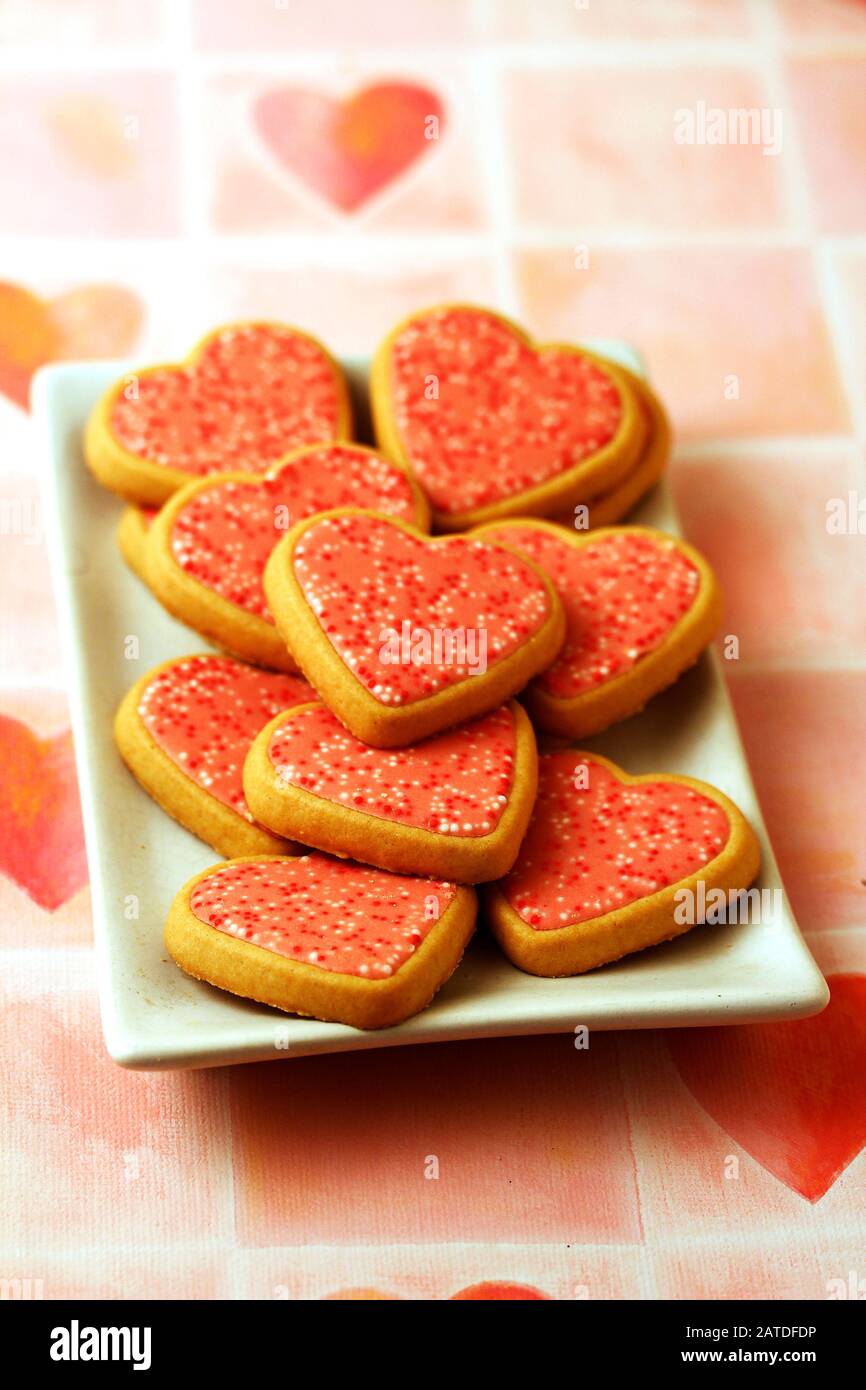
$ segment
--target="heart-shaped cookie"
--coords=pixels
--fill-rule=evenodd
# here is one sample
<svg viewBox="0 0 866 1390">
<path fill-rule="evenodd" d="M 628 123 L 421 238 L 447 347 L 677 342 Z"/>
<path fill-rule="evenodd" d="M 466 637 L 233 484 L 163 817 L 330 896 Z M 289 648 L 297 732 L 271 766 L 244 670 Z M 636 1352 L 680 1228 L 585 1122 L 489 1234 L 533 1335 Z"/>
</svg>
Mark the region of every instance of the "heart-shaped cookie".
<svg viewBox="0 0 866 1390">
<path fill-rule="evenodd" d="M 467 305 L 448 305 L 419 312 L 397 326 L 377 351 L 369 379 L 376 436 L 385 452 L 409 465 L 430 498 L 437 529 L 455 531 L 513 514 L 551 516 L 617 483 L 632 470 L 640 455 L 646 431 L 645 417 L 625 376 L 612 364 L 572 345 L 535 345 L 517 325 L 495 313 Z"/>
<path fill-rule="evenodd" d="M 646 380 L 618 364 L 618 370 L 631 388 L 645 421 L 646 435 L 640 455 L 631 470 L 614 485 L 582 498 L 564 511 L 549 518 L 569 528 L 592 529 L 615 524 L 625 517 L 662 477 L 670 458 L 672 442 L 672 429 L 666 409 L 656 393 Z M 578 521 L 578 512 L 584 510 Z"/>
<path fill-rule="evenodd" d="M 244 788 L 247 802 L 258 821 L 276 834 L 392 871 L 435 876 L 472 884 L 501 877 L 514 863 L 533 808 L 536 786 L 536 750 L 531 724 L 521 707 L 513 702 L 487 715 L 404 749 L 381 750 L 359 742 L 323 704 L 314 703 L 280 714 L 255 740 L 245 761 Z"/>
<path fill-rule="evenodd" d="M 286 86 L 263 92 L 253 106 L 253 120 L 258 134 L 279 165 L 341 213 L 354 213 L 436 145 L 429 137 L 431 119 L 437 122 L 437 138 L 441 133 L 445 113 L 439 97 L 429 89 L 406 82 L 376 83 L 342 100 L 321 92 Z"/>
<path fill-rule="evenodd" d="M 170 659 L 143 676 L 124 697 L 115 719 L 115 737 L 120 753 L 137 780 L 167 813 L 222 854 L 289 852 L 292 847 L 257 824 L 244 799 L 242 778 L 244 759 L 255 736 L 280 711 L 312 698 L 313 692 L 301 677 L 261 671 L 225 656 L 199 655 Z"/>
<path fill-rule="evenodd" d="M 538 796 L 530 825 L 513 871 L 487 892 L 490 928 L 510 961 L 532 974 L 555 977 L 577 974 L 684 933 L 700 918 L 700 880 L 706 897 L 714 889 L 738 892 L 750 886 L 761 865 L 757 838 L 741 812 L 722 792 L 696 779 L 669 774 L 631 777 L 599 754 L 571 750 L 539 756 Z M 682 892 L 691 897 L 692 912 L 685 901 Z"/>
<path fill-rule="evenodd" d="M 639 711 L 649 699 L 675 681 L 696 659 L 713 638 L 721 617 L 721 592 L 707 560 L 685 542 L 646 527 L 614 527 L 578 533 L 545 521 L 517 519 L 478 529 L 474 534 L 521 551 L 549 575 L 565 607 L 567 638 L 555 662 L 530 685 L 522 697 L 538 729 L 572 739 L 594 734 Z"/>
<path fill-rule="evenodd" d="M 261 582 L 267 560 L 276 543 L 299 521 L 318 512 L 344 506 L 363 507 L 413 522 L 423 529 L 429 524 L 429 509 L 419 487 L 404 469 L 375 451 L 356 444 L 328 444 L 298 451 L 276 465 L 261 481 L 238 474 L 222 475 L 187 485 L 165 504 L 152 528 L 147 545 L 147 578 L 155 594 L 172 614 L 227 651 L 261 665 L 293 671 L 297 668 L 270 616 Z"/>
<path fill-rule="evenodd" d="M 184 362 L 145 367 L 116 381 L 97 403 L 88 422 L 84 443 L 86 462 L 99 481 L 131 502 L 157 506 L 192 479 L 233 471 L 262 474 L 288 453 L 306 445 L 346 438 L 351 434 L 351 413 L 347 387 L 340 368 L 320 343 L 296 328 L 279 323 L 249 322 L 225 325 L 207 335 Z"/>
<path fill-rule="evenodd" d="M 123 558 L 128 566 L 143 583 L 148 584 L 147 567 L 147 542 L 149 531 L 158 513 L 158 508 L 129 505 L 123 509 L 116 533 L 117 544 Z"/>
<path fill-rule="evenodd" d="M 315 853 L 294 858 L 274 857 L 239 858 L 199 873 L 177 894 L 166 922 L 165 941 L 170 955 L 186 973 L 232 993 L 290 1012 L 368 1029 L 395 1025 L 426 1006 L 458 965 L 474 927 L 477 906 L 474 891 L 442 880 L 400 876 Z"/>
<path fill-rule="evenodd" d="M 552 661 L 564 639 L 564 614 L 550 580 L 524 556 L 474 538 L 431 538 L 404 522 L 356 509 L 327 512 L 298 524 L 273 550 L 265 571 L 265 593 L 277 627 L 296 661 L 323 699 L 357 738 L 378 747 L 404 746 L 499 706 Z"/>
</svg>

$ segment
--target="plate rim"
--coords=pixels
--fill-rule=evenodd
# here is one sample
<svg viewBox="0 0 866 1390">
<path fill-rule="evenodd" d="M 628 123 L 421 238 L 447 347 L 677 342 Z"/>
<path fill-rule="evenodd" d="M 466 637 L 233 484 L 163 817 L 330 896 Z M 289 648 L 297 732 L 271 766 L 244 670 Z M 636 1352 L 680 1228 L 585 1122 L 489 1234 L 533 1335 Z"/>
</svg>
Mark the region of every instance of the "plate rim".
<svg viewBox="0 0 866 1390">
<path fill-rule="evenodd" d="M 250 1014 L 239 1013 L 221 1035 L 219 1047 L 191 1036 L 182 1048 L 171 1044 L 159 1048 L 124 1016 L 122 1001 L 113 979 L 105 885 L 101 871 L 101 826 L 91 758 L 92 733 L 82 670 L 88 662 L 79 634 L 81 619 L 74 578 L 63 564 L 74 541 L 64 532 L 58 474 L 70 446 L 68 435 L 59 441 L 60 397 L 70 381 L 81 390 L 85 378 L 121 376 L 134 362 L 113 360 L 50 364 L 36 371 L 31 388 L 36 461 L 45 515 L 47 551 L 58 614 L 91 887 L 96 982 L 104 1037 L 109 1054 L 117 1064 L 132 1070 L 186 1070 L 377 1048 L 507 1036 L 530 1036 L 571 1031 L 581 1008 L 576 999 L 566 1022 L 561 1005 L 553 1004 L 531 1022 L 477 1020 L 473 1023 L 430 1027 L 429 1009 L 396 1028 L 365 1032 L 337 1024 L 317 1024 L 329 1030 L 329 1038 L 284 1047 L 262 1041 L 262 1028 L 252 1040 L 243 1037 Z M 597 1016 L 589 1026 L 599 1031 L 730 1025 L 811 1016 L 824 1009 L 830 991 L 799 926 L 779 876 L 788 925 L 784 929 L 787 947 L 799 975 L 799 993 L 791 1000 L 791 972 L 785 975 L 786 987 L 773 990 L 774 976 L 724 1002 L 697 1002 L 694 994 L 713 994 L 712 982 L 682 993 L 690 999 L 657 1004 L 651 991 L 640 1001 L 626 999 L 623 1015 L 613 1018 L 614 1005 L 589 1009 Z M 774 868 L 778 871 L 717 651 L 712 646 L 705 656 L 724 701 L 725 716 L 736 741 L 760 817 L 759 827 Z M 622 339 L 589 338 L 583 344 L 645 372 L 640 355 Z M 336 358 L 355 380 L 365 371 L 369 358 L 346 355 Z M 296 1018 L 252 1005 L 268 1019 L 272 1034 Z M 191 632 L 189 649 L 208 644 Z M 662 946 L 628 960 L 671 948 Z M 668 500 L 680 529 L 669 491 Z"/>
</svg>

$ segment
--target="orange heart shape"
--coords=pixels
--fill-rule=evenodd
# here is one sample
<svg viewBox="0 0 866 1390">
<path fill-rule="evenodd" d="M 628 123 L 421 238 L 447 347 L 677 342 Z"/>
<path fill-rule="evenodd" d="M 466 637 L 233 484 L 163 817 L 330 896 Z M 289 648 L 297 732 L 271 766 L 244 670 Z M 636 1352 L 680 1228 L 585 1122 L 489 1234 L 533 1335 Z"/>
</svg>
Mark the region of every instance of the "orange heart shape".
<svg viewBox="0 0 866 1390">
<path fill-rule="evenodd" d="M 81 286 L 51 300 L 44 300 L 21 286 L 0 281 L 0 391 L 21 408 L 28 409 L 30 380 L 39 367 L 55 361 L 120 356 L 131 350 L 140 329 L 143 313 L 140 299 L 133 292 L 120 287 L 99 285 Z"/>
<path fill-rule="evenodd" d="M 0 870 L 15 882 L 40 906 L 53 913 L 87 883 L 87 868 L 71 731 L 67 730 L 44 740 L 36 736 L 25 724 L 11 717 L 0 714 L 0 751 L 5 772 L 0 784 Z"/>
<path fill-rule="evenodd" d="M 549 1300 L 549 1296 L 531 1286 L 501 1281 L 485 1281 L 467 1287 L 452 1295 L 452 1301 L 530 1301 Z"/>
<path fill-rule="evenodd" d="M 443 103 L 433 91 L 407 82 L 374 84 L 344 100 L 308 90 L 284 87 L 263 93 L 253 107 L 253 121 L 260 138 L 282 166 L 332 206 L 345 213 L 352 213 L 405 172 L 430 148 L 432 129 L 439 137 L 444 119 Z"/>
</svg>

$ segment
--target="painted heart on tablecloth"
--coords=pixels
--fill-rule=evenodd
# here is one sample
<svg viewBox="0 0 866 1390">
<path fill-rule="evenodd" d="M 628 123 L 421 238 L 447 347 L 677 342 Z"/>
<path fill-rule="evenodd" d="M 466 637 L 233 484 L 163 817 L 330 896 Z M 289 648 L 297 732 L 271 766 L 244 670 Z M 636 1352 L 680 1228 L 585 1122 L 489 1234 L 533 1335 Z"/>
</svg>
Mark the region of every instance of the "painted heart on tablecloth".
<svg viewBox="0 0 866 1390">
<path fill-rule="evenodd" d="M 9 716 L 0 714 L 0 871 L 15 882 L 38 905 L 52 913 L 76 894 L 87 882 L 87 868 L 71 731 L 67 730 L 47 738 L 39 738 L 27 725 Z"/>
<path fill-rule="evenodd" d="M 23 409 L 28 408 L 31 377 L 38 368 L 51 362 L 121 356 L 132 350 L 141 327 L 143 309 L 140 299 L 134 292 L 118 286 L 98 285 L 81 286 L 51 299 L 43 299 L 19 285 L 0 282 L 0 392 Z"/>
<path fill-rule="evenodd" d="M 447 305 L 419 312 L 398 326 L 378 349 L 372 370 L 371 391 L 377 438 L 386 452 L 411 466 L 426 491 L 442 529 L 454 529 L 493 518 L 488 509 L 496 507 L 499 514 L 549 515 L 616 483 L 634 467 L 646 435 L 646 419 L 634 395 L 613 366 L 566 345 L 536 345 L 514 323 L 490 311 L 466 305 Z"/>
<path fill-rule="evenodd" d="M 820 1201 L 866 1144 L 866 975 L 840 974 L 828 978 L 831 996 L 827 1009 L 812 1018 L 738 1027 L 672 1031 L 667 1038 L 672 1058 L 688 1090 L 707 1114 L 769 1173 L 812 1203 Z"/>
<path fill-rule="evenodd" d="M 341 101 L 325 93 L 284 86 L 261 94 L 253 106 L 253 123 L 259 136 L 278 163 L 332 206 L 344 213 L 352 213 L 405 172 L 431 147 L 433 129 L 439 137 L 445 117 L 441 99 L 432 91 L 405 81 L 374 84 Z"/>
</svg>

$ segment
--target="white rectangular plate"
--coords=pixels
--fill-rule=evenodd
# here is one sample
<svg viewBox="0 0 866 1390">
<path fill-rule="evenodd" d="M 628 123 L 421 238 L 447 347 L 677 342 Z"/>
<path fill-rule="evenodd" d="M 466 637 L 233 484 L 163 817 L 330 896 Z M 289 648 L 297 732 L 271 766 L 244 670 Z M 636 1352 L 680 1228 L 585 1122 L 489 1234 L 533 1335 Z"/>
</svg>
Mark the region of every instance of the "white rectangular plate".
<svg viewBox="0 0 866 1390">
<path fill-rule="evenodd" d="M 40 440 L 48 537 L 62 628 L 92 889 L 100 1003 L 108 1051 L 122 1065 L 144 1069 L 197 1067 L 405 1044 L 574 1030 L 578 1024 L 600 1029 L 701 1025 L 796 1017 L 819 1011 L 827 1000 L 826 984 L 805 946 L 784 895 L 770 919 L 737 925 L 699 927 L 680 940 L 573 979 L 544 980 L 513 968 L 480 929 L 458 971 L 425 1012 L 396 1028 L 370 1032 L 290 1016 L 230 996 L 185 976 L 164 953 L 162 925 L 174 893 L 187 879 L 215 861 L 214 852 L 168 818 L 135 783 L 118 756 L 112 740 L 112 716 L 123 694 L 142 673 L 159 662 L 207 648 L 202 639 L 171 619 L 121 561 L 114 538 L 122 505 L 91 478 L 81 456 L 81 432 L 96 397 L 124 370 L 124 363 L 54 365 L 38 373 L 33 399 Z M 782 888 L 716 658 L 708 653 L 695 668 L 639 715 L 588 743 L 634 773 L 670 771 L 701 777 L 723 789 L 742 808 L 761 836 L 764 864 L 759 888 Z M 679 530 L 667 488 L 663 486 L 630 518 L 675 533 Z M 640 370 L 636 355 L 623 343 L 597 342 L 589 345 Z M 363 387 L 364 363 L 346 363 L 357 389 Z M 139 659 L 127 659 L 128 637 L 138 638 Z M 129 904 L 137 903 L 139 916 L 129 921 Z"/>
</svg>

